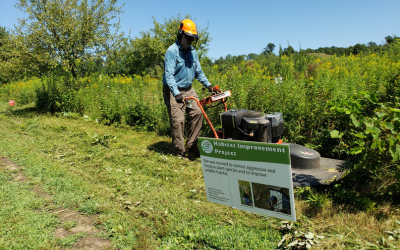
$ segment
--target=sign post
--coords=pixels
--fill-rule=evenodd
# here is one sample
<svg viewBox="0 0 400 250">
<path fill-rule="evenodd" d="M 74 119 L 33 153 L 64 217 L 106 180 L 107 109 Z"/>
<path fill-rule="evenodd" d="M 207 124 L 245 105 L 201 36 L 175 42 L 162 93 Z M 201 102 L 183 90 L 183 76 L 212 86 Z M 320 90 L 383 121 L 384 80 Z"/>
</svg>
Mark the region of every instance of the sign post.
<svg viewBox="0 0 400 250">
<path fill-rule="evenodd" d="M 291 221 L 296 221 L 294 198 L 290 158 L 289 145 L 281 144 L 274 144 L 246 141 L 239 141 L 199 137 L 199 146 L 207 197 L 209 201 L 228 206 L 242 210 Z"/>
</svg>

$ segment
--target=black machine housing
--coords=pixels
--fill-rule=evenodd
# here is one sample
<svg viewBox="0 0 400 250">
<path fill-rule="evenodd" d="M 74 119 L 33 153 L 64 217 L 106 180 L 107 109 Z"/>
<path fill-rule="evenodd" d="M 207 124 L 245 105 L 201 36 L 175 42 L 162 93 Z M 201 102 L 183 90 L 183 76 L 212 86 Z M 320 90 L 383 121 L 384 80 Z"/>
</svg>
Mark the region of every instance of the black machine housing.
<svg viewBox="0 0 400 250">
<path fill-rule="evenodd" d="M 282 135 L 284 131 L 284 123 L 282 113 L 277 112 L 263 115 L 261 111 L 251 111 L 244 109 L 240 110 L 232 109 L 220 114 L 220 118 L 222 127 L 222 135 L 223 139 L 241 140 L 248 141 L 253 141 L 269 143 L 278 143 Z M 289 144 L 290 150 L 291 164 L 292 168 L 307 169 L 315 169 L 320 167 L 320 154 L 314 150 L 303 146 L 291 143 L 283 143 L 285 144 Z"/>
<path fill-rule="evenodd" d="M 237 109 L 232 109 L 220 114 L 220 118 L 223 131 L 223 138 L 226 139 L 238 140 L 255 141 L 273 143 L 279 142 L 284 131 L 284 123 L 282 113 L 276 112 L 272 114 L 267 114 L 263 115 L 261 111 L 250 111 L 246 109 L 239 110 Z"/>
<path fill-rule="evenodd" d="M 282 113 L 277 112 L 263 115 L 260 111 L 251 111 L 244 109 L 240 110 L 232 109 L 220 114 L 220 118 L 222 127 L 223 137 L 225 139 L 253 141 L 269 143 L 278 143 L 284 131 L 284 123 Z M 303 146 L 291 143 L 283 143 L 285 144 L 289 144 L 290 150 L 291 164 L 292 168 L 305 169 L 316 169 L 320 167 L 320 154 L 314 150 Z"/>
<path fill-rule="evenodd" d="M 330 185 L 333 180 L 337 180 L 341 178 L 344 172 L 338 172 L 344 165 L 344 161 L 326 158 L 323 158 L 317 151 L 298 144 L 287 143 L 280 141 L 282 135 L 284 131 L 284 123 L 282 113 L 277 112 L 263 115 L 261 111 L 251 111 L 244 109 L 240 110 L 236 109 L 231 109 L 220 114 L 220 119 L 222 127 L 219 135 L 224 139 L 254 141 L 268 143 L 280 143 L 288 145 L 290 149 L 291 166 L 292 170 L 294 186 Z"/>
</svg>

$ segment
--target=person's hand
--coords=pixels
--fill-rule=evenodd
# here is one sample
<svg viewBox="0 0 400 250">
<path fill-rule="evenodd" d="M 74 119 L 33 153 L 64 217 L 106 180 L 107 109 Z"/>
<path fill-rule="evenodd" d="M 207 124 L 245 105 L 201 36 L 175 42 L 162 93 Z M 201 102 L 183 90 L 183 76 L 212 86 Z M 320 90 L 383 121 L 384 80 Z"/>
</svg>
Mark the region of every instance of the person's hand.
<svg viewBox="0 0 400 250">
<path fill-rule="evenodd" d="M 209 86 L 208 87 L 208 88 L 210 92 L 221 93 L 221 89 L 220 91 L 219 86 L 214 87 L 211 85 Z"/>
<path fill-rule="evenodd" d="M 183 103 L 183 98 L 182 94 L 179 94 L 175 96 L 175 99 L 177 103 Z"/>
</svg>

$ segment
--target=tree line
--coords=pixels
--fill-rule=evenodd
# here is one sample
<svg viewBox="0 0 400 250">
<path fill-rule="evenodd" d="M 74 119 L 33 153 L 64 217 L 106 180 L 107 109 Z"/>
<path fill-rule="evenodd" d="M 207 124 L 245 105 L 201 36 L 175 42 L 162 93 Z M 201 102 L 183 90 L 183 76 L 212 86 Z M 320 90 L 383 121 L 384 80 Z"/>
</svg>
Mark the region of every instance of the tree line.
<svg viewBox="0 0 400 250">
<path fill-rule="evenodd" d="M 181 20 L 185 18 L 193 18 L 189 15 L 183 16 L 179 14 L 159 22 L 153 18 L 153 28 L 147 31 L 140 32 L 139 36 L 132 38 L 120 31 L 119 15 L 123 12 L 123 6 L 117 6 L 117 0 L 67 0 L 63 1 L 51 0 L 46 1 L 36 0 L 18 0 L 16 7 L 20 10 L 28 14 L 27 18 L 19 19 L 18 23 L 12 31 L 0 26 L 0 84 L 24 78 L 61 75 L 74 79 L 93 73 L 116 75 L 141 75 L 148 74 L 156 79 L 162 77 L 165 52 L 172 43 L 176 41 L 177 28 Z M 397 41 L 397 36 L 386 36 L 384 45 L 378 45 L 372 41 L 367 44 L 358 44 L 345 48 L 334 46 L 296 51 L 289 44 L 287 48 L 279 47 L 278 53 L 274 55 L 275 44 L 269 42 L 260 54 L 254 53 L 236 56 L 228 55 L 212 61 L 207 55 L 211 38 L 207 27 L 198 29 L 200 37 L 196 46 L 203 68 L 208 69 L 215 65 L 219 66 L 219 71 L 225 71 L 232 65 L 254 60 L 262 64 L 267 64 L 269 60 L 285 55 L 322 53 L 330 55 L 346 55 L 364 53 L 380 53 L 386 50 L 388 46 Z"/>
<path fill-rule="evenodd" d="M 93 73 L 110 74 L 124 74 L 128 75 L 139 74 L 148 74 L 159 77 L 163 73 L 164 56 L 167 49 L 176 39 L 177 28 L 182 19 L 191 17 L 178 15 L 160 22 L 153 19 L 154 27 L 147 31 L 142 31 L 138 37 L 132 38 L 120 31 L 119 15 L 123 12 L 123 6 L 117 6 L 117 0 L 67 0 L 63 1 L 53 0 L 44 1 L 38 0 L 18 0 L 16 7 L 27 14 L 27 18 L 19 19 L 13 31 L 0 26 L 0 84 L 24 78 L 56 75 L 74 79 Z M 196 45 L 200 58 L 208 52 L 208 45 L 211 40 L 206 28 L 199 28 L 200 38 Z"/>
<path fill-rule="evenodd" d="M 381 53 L 387 50 L 390 45 L 396 42 L 396 41 L 400 38 L 395 35 L 393 36 L 387 36 L 386 35 L 384 44 L 378 45 L 374 42 L 373 41 L 369 42 L 366 44 L 361 44 L 359 43 L 353 46 L 350 46 L 346 48 L 344 47 L 337 47 L 333 46 L 329 47 L 321 47 L 315 50 L 309 49 L 306 50 L 307 53 L 322 53 L 330 55 L 338 55 L 336 56 L 349 55 L 351 54 L 356 55 L 362 53 L 366 54 L 377 53 Z"/>
<path fill-rule="evenodd" d="M 276 47 L 274 43 L 268 43 L 266 47 L 262 50 L 261 54 L 251 53 L 244 55 L 233 56 L 229 54 L 225 57 L 221 57 L 213 62 L 221 68 L 226 68 L 226 65 L 237 65 L 242 62 L 252 60 L 256 61 L 259 63 L 264 64 L 268 62 L 266 61 L 274 60 L 274 58 L 279 57 L 284 55 L 289 56 L 295 55 L 308 56 L 306 55 L 314 56 L 318 53 L 322 53 L 328 55 L 344 56 L 348 56 L 352 54 L 357 55 L 361 53 L 366 54 L 379 53 L 383 53 L 389 50 L 391 45 L 399 41 L 399 37 L 395 36 L 386 36 L 384 44 L 378 45 L 374 42 L 369 42 L 366 44 L 361 44 L 359 43 L 353 46 L 345 47 L 337 47 L 333 46 L 329 47 L 321 47 L 317 49 L 312 49 L 308 48 L 305 50 L 296 51 L 293 47 L 289 45 L 285 48 L 282 48 L 279 44 L 279 50 L 275 55 L 274 51 Z"/>
</svg>

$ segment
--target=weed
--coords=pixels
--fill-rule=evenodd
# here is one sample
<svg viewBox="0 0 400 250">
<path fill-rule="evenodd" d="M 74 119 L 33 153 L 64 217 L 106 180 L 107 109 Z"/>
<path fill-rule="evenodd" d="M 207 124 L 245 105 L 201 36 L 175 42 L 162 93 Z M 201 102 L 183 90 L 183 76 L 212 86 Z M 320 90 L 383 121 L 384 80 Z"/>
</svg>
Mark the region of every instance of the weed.
<svg viewBox="0 0 400 250">
<path fill-rule="evenodd" d="M 105 135 L 98 137 L 98 136 L 96 133 L 92 138 L 91 146 L 99 144 L 106 147 L 108 146 L 111 139 L 116 139 L 116 137 L 112 135 Z"/>
<path fill-rule="evenodd" d="M 100 213 L 101 219 L 97 225 L 106 230 L 116 246 L 121 249 L 134 246 L 155 246 L 161 248 L 233 248 L 236 237 L 233 225 L 227 222 L 228 208 L 206 202 L 200 162 L 183 162 L 170 155 L 171 138 L 158 136 L 168 132 L 168 117 L 162 97 L 160 80 L 138 76 L 98 77 L 88 76 L 78 80 L 70 92 L 61 92 L 63 79 L 36 79 L 34 84 L 10 83 L 0 89 L 0 96 L 4 102 L 0 107 L 0 151 L 24 166 L 27 176 L 53 195 L 55 206 L 64 206 L 91 214 Z M 354 169 L 343 181 L 327 191 L 312 189 L 298 189 L 296 195 L 297 229 L 305 231 L 311 226 L 320 234 L 326 235 L 326 248 L 350 248 L 387 247 L 389 235 L 385 231 L 397 230 L 387 224 L 392 220 L 398 220 L 399 212 L 394 208 L 398 202 L 398 161 L 394 160 L 398 155 L 398 73 L 400 69 L 397 50 L 383 55 L 331 57 L 320 59 L 310 57 L 284 56 L 264 62 L 244 62 L 228 69 L 212 67 L 209 78 L 212 83 L 233 93 L 228 103 L 228 108 L 260 110 L 266 113 L 278 111 L 285 115 L 285 140 L 308 145 L 319 150 L 323 156 L 336 157 L 356 162 Z M 265 221 L 251 214 L 239 212 L 236 224 L 239 247 L 252 249 L 273 248 L 272 243 L 281 240 L 278 231 L 272 229 L 273 241 L 266 232 Z M 44 204 L 26 200 L 28 215 L 20 216 L 6 212 L 0 214 L 2 222 L 15 224 L 0 224 L 1 233 L 16 226 L 41 239 L 42 232 L 48 235 L 55 226 L 52 221 L 44 227 L 32 211 Z M 12 111 L 7 111 L 7 102 L 17 95 L 30 103 L 36 98 L 38 108 L 57 113 L 58 117 L 39 113 L 31 106 L 23 109 L 18 98 Z M 29 199 L 30 195 L 18 196 L 18 192 L 27 193 L 27 187 L 20 184 L 11 192 L 15 197 L 0 199 L 1 202 Z M 24 242 L 11 243 L 13 239 L 21 236 L 13 230 L 0 244 L 9 244 L 4 248 L 24 248 Z M 220 109 L 209 109 L 208 114 L 214 125 L 218 124 Z M 42 244 L 49 246 L 54 243 L 35 242 L 30 238 L 25 240 L 38 249 Z M 275 83 L 274 76 L 283 76 L 283 83 Z M 210 129 L 204 125 L 202 135 L 209 135 Z M 194 88 L 200 93 L 199 83 L 194 83 Z M 398 242 L 393 240 L 389 243 L 398 248 Z M 127 124 L 134 126 L 136 130 L 127 129 Z M 0 180 L 8 181 L 10 177 L 4 176 Z M 22 207 L 14 207 L 16 211 L 22 212 Z M 19 223 L 30 225 L 29 230 Z M 159 133 L 139 132 L 153 130 Z M 102 126 L 115 123 L 119 126 Z M 83 195 L 94 194 L 89 199 Z M 168 216 L 160 217 L 167 210 Z M 34 221 L 25 221 L 28 216 Z"/>
<path fill-rule="evenodd" d="M 63 228 L 68 231 L 69 230 L 77 225 L 77 224 L 76 220 L 66 220 L 68 221 L 64 221 L 61 226 Z"/>
<path fill-rule="evenodd" d="M 306 199 L 306 202 L 310 203 L 311 205 L 317 209 L 329 207 L 331 206 L 331 200 L 329 199 L 328 194 L 320 193 L 322 194 L 317 194 L 309 193 L 309 194 Z"/>
<path fill-rule="evenodd" d="M 152 243 L 149 239 L 150 231 L 151 231 L 149 228 L 145 227 L 140 227 L 137 234 L 137 244 L 134 246 L 133 247 L 134 250 L 145 249 L 155 249 Z"/>
<path fill-rule="evenodd" d="M 63 247 L 70 247 L 74 245 L 79 239 L 86 236 L 88 234 L 84 232 L 78 232 L 78 233 L 71 235 L 68 236 L 63 238 L 58 238 L 57 240 L 57 244 Z"/>
<path fill-rule="evenodd" d="M 312 246 L 321 244 L 320 240 L 325 238 L 325 236 L 317 235 L 315 233 L 307 232 L 309 233 L 304 233 L 300 231 L 295 231 L 294 226 L 293 228 L 293 223 L 289 224 L 289 222 L 283 220 L 280 230 L 283 235 L 282 240 L 277 244 L 278 249 L 310 249 Z"/>
</svg>

